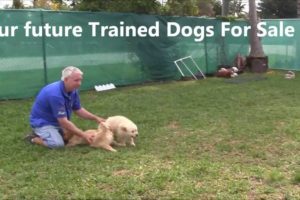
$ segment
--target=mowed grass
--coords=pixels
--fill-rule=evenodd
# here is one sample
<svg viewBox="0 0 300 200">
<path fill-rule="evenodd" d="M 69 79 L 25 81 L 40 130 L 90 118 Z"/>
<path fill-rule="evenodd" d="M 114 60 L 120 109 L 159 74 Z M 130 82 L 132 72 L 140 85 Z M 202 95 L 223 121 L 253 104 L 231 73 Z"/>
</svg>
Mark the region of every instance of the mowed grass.
<svg viewBox="0 0 300 200">
<path fill-rule="evenodd" d="M 124 115 L 130 118 L 138 125 L 140 134 L 136 142 L 137 147 L 117 148 L 118 152 L 114 153 L 83 146 L 53 150 L 27 144 L 22 139 L 25 133 L 29 131 L 28 118 L 33 99 L 8 101 L 0 102 L 1 115 L 0 138 L 0 199 L 166 199 L 300 199 L 300 78 L 285 80 L 281 71 L 272 71 L 264 75 L 245 74 L 235 79 L 237 83 L 229 83 L 224 79 L 213 78 L 197 81 L 174 82 L 126 87 L 106 92 L 98 93 L 93 91 L 81 92 L 82 105 L 89 110 L 101 116 Z M 73 116 L 73 121 L 83 129 L 96 128 L 96 123 L 79 119 Z"/>
</svg>

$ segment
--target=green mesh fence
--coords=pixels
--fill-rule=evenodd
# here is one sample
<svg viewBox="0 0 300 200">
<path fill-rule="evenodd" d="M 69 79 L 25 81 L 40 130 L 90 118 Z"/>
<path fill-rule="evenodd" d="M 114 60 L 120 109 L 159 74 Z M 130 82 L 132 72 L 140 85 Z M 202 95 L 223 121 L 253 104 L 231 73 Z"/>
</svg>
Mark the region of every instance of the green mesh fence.
<svg viewBox="0 0 300 200">
<path fill-rule="evenodd" d="M 280 27 L 280 23 L 284 23 L 284 27 L 290 26 L 294 28 L 295 32 L 293 37 L 280 36 L 280 31 L 278 30 L 278 37 L 261 37 L 264 51 L 267 56 L 268 56 L 270 68 L 275 69 L 296 70 L 300 70 L 300 59 L 299 55 L 300 51 L 300 20 L 296 19 L 283 19 L 279 20 L 263 20 L 267 23 L 266 27 L 267 31 L 271 26 L 276 27 Z"/>
<path fill-rule="evenodd" d="M 214 73 L 220 64 L 232 64 L 237 53 L 247 56 L 249 48 L 247 37 L 235 37 L 231 36 L 221 37 L 220 20 L 194 17 L 178 17 L 116 13 L 66 12 L 59 12 L 35 10 L 0 10 L 1 26 L 20 26 L 14 37 L 0 37 L 0 99 L 15 99 L 35 96 L 40 89 L 46 84 L 60 79 L 61 70 L 65 67 L 71 65 L 79 67 L 84 73 L 84 80 L 81 90 L 91 89 L 96 85 L 111 83 L 120 86 L 143 83 L 148 81 L 171 80 L 176 80 L 180 78 L 180 74 L 173 61 L 191 55 L 205 74 Z M 264 38 L 263 43 L 270 60 L 270 66 L 276 68 L 289 68 L 298 69 L 298 61 L 296 56 L 298 43 L 296 37 L 292 38 L 283 38 L 279 40 Z M 120 26 L 122 20 L 126 25 L 151 27 L 159 21 L 159 37 L 140 37 L 136 36 L 124 37 L 93 37 L 88 22 L 98 22 L 102 25 Z M 26 37 L 23 27 L 27 21 L 31 21 L 33 26 L 41 26 L 47 24 L 57 26 L 80 26 L 84 31 L 81 37 L 70 36 L 66 37 Z M 167 22 L 175 22 L 182 26 L 214 26 L 214 37 L 206 37 L 200 42 L 195 42 L 195 36 L 187 37 L 180 36 L 174 37 L 167 37 Z M 231 25 L 245 26 L 245 21 L 231 22 Z M 294 26 L 298 26 L 296 20 L 288 21 Z M 274 51 L 275 46 L 280 52 Z"/>
</svg>

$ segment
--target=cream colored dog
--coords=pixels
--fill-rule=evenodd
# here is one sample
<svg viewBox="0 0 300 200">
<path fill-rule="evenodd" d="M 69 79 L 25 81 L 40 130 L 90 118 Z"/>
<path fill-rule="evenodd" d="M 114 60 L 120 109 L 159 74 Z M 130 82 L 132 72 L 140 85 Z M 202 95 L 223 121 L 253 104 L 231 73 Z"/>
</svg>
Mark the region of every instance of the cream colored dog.
<svg viewBox="0 0 300 200">
<path fill-rule="evenodd" d="M 111 147 L 111 145 L 113 142 L 113 134 L 109 128 L 106 122 L 99 124 L 98 129 L 96 130 L 88 130 L 83 133 L 87 134 L 91 134 L 95 136 L 94 137 L 93 142 L 89 145 L 92 147 L 98 148 L 102 148 L 109 151 L 115 152 L 118 151 Z M 69 140 L 67 145 L 65 146 L 69 147 L 74 146 L 80 144 L 87 144 L 87 141 L 84 139 L 76 135 L 73 135 Z"/>
<path fill-rule="evenodd" d="M 125 146 L 128 144 L 135 146 L 135 142 L 134 140 L 138 135 L 138 129 L 136 125 L 130 120 L 127 118 L 123 116 L 112 116 L 108 118 L 107 118 L 106 122 L 105 122 L 112 132 L 113 132 L 114 136 L 114 144 L 118 146 Z"/>
</svg>

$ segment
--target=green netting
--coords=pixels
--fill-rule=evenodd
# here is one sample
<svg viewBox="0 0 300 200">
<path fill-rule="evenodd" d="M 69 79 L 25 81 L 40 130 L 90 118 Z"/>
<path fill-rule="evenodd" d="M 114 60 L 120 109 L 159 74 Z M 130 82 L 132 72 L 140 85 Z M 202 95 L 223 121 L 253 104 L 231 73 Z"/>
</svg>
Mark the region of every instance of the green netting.
<svg viewBox="0 0 300 200">
<path fill-rule="evenodd" d="M 269 66 L 274 69 L 296 70 L 300 70 L 300 59 L 299 55 L 300 47 L 300 20 L 296 19 L 282 19 L 280 20 L 264 20 L 267 24 L 266 29 L 272 26 L 280 27 L 280 23 L 285 25 L 284 27 L 290 26 L 294 28 L 295 32 L 293 37 L 280 36 L 278 30 L 278 37 L 263 37 L 261 41 L 262 41 L 263 46 L 265 54 L 268 56 L 269 62 Z"/>
<path fill-rule="evenodd" d="M 40 39 L 24 37 L 24 33 L 21 28 L 19 33 L 18 31 L 15 37 L 0 37 L 0 82 L 1 80 L 0 89 L 0 98 L 5 99 L 27 97 L 33 96 L 37 91 L 41 87 L 45 84 L 43 69 L 43 54 L 42 47 L 43 41 Z M 39 12 L 2 11 L 0 12 L 1 26 L 17 26 L 22 27 L 25 22 L 29 20 L 36 24 L 41 24 L 41 13 Z"/>
<path fill-rule="evenodd" d="M 34 96 L 47 83 L 58 80 L 62 69 L 67 66 L 72 65 L 79 67 L 84 73 L 84 80 L 81 89 L 90 89 L 97 85 L 109 83 L 113 83 L 118 86 L 142 83 L 150 81 L 167 80 L 176 80 L 180 78 L 180 74 L 173 61 L 188 56 L 193 57 L 204 73 L 214 73 L 220 64 L 232 64 L 237 52 L 247 56 L 249 46 L 247 37 L 238 38 L 231 36 L 221 37 L 219 33 L 221 20 L 193 17 L 178 17 L 101 12 L 97 13 L 85 12 L 59 12 L 36 10 L 0 10 L 1 26 L 16 26 L 23 27 L 26 21 L 32 21 L 32 26 L 39 26 L 48 23 L 55 26 L 81 26 L 84 30 L 82 37 L 25 37 L 24 29 L 20 28 L 15 37 L 0 37 L 0 99 L 14 99 Z M 121 20 L 127 25 L 138 26 L 152 26 L 159 21 L 160 37 L 93 37 L 88 22 L 99 22 L 103 25 L 120 25 Z M 167 22 L 176 22 L 182 26 L 214 26 L 214 37 L 206 37 L 200 42 L 195 42 L 195 36 L 187 37 L 168 37 L 166 33 L 167 29 Z M 295 40 L 284 44 L 289 56 L 283 52 L 279 56 L 286 56 L 289 62 L 295 62 Z M 244 26 L 246 21 L 237 21 L 230 24 Z M 272 64 L 278 62 L 277 57 L 272 54 L 271 58 Z M 267 45 L 274 45 L 266 39 L 262 41 Z M 283 45 L 279 41 L 277 45 Z"/>
</svg>

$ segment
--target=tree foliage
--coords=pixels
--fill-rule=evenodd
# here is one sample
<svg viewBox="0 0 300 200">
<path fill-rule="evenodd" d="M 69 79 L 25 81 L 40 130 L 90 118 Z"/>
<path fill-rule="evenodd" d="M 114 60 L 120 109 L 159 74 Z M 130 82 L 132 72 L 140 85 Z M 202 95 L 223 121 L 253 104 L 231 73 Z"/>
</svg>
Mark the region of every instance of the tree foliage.
<svg viewBox="0 0 300 200">
<path fill-rule="evenodd" d="M 13 0 L 13 3 L 12 8 L 16 9 L 20 9 L 24 8 L 24 6 L 21 0 Z"/>
<path fill-rule="evenodd" d="M 284 0 L 286 1 L 278 0 L 261 0 L 261 1 L 258 6 L 261 11 L 260 14 L 262 18 L 296 18 L 297 16 L 297 0 Z"/>
<path fill-rule="evenodd" d="M 216 16 L 220 16 L 222 13 L 222 5 L 221 1 L 217 1 L 217 0 L 213 2 L 213 8 L 215 15 Z"/>
<path fill-rule="evenodd" d="M 214 11 L 216 1 L 214 0 L 168 0 L 168 1 L 164 7 L 164 9 L 163 14 L 170 15 L 189 16 L 214 16 L 215 14 L 215 9 Z"/>
<path fill-rule="evenodd" d="M 107 9 L 107 4 L 109 4 L 110 0 L 107 1 L 103 0 L 78 0 L 75 5 L 75 9 L 77 10 L 90 11 L 103 11 Z"/>
<path fill-rule="evenodd" d="M 198 10 L 198 15 L 203 16 L 215 16 L 214 6 L 215 2 L 216 1 L 210 0 L 198 0 L 197 4 Z"/>
<path fill-rule="evenodd" d="M 171 15 L 188 16 L 208 16 L 212 17 L 214 16 L 221 15 L 222 13 L 222 6 L 224 1 L 214 0 L 168 0 L 167 4 L 165 6 L 163 14 Z M 228 13 L 226 12 L 227 14 L 232 15 L 238 17 L 244 17 L 246 13 L 243 10 L 245 6 L 246 5 L 242 3 L 242 0 L 225 0 L 228 4 Z"/>
<path fill-rule="evenodd" d="M 39 8 L 53 10 L 61 10 L 67 7 L 64 4 L 63 0 L 33 0 L 33 7 L 35 8 Z"/>
<path fill-rule="evenodd" d="M 165 6 L 165 12 L 164 14 L 170 15 L 189 16 L 194 16 L 198 15 L 198 8 L 196 4 L 196 0 L 168 0 L 168 1 Z"/>
<path fill-rule="evenodd" d="M 117 12 L 133 12 L 138 13 L 155 14 L 159 12 L 160 4 L 155 0 L 114 0 L 113 2 L 112 0 L 108 10 L 110 11 Z"/>
<path fill-rule="evenodd" d="M 156 0 L 33 0 L 33 8 L 39 8 L 53 10 L 60 10 L 71 9 L 85 11 L 99 11 L 122 12 L 128 12 L 144 14 L 172 15 L 183 16 L 208 16 L 213 17 L 217 15 L 221 15 L 222 6 L 222 2 L 219 0 L 168 0 L 166 4 L 162 5 Z M 240 0 L 226 0 L 230 2 L 229 7 L 230 15 L 240 16 L 241 11 L 242 13 L 243 6 Z M 13 8 L 19 9 L 24 7 L 21 0 L 13 0 Z"/>
<path fill-rule="evenodd" d="M 245 17 L 246 13 L 244 12 L 245 4 L 243 4 L 242 0 L 231 0 L 229 3 L 229 14 L 237 17 Z"/>
<path fill-rule="evenodd" d="M 245 4 L 241 1 L 243 0 L 223 0 L 222 3 L 221 7 L 222 12 L 221 15 L 224 16 L 232 16 L 241 18 L 246 16 L 246 13 L 244 12 Z"/>
<path fill-rule="evenodd" d="M 96 11 L 103 11 L 122 12 L 131 12 L 138 13 L 155 14 L 159 12 L 160 4 L 155 0 L 81 0 L 75 5 L 75 9 L 81 10 Z"/>
<path fill-rule="evenodd" d="M 156 0 L 77 0 L 76 2 L 75 9 L 79 10 L 98 11 L 126 12 L 142 13 L 149 14 L 177 15 L 180 16 L 215 16 L 215 8 L 219 8 L 220 8 L 220 3 L 218 0 L 168 0 L 166 4 L 162 5 Z M 218 7 L 215 5 L 219 5 Z"/>
</svg>

